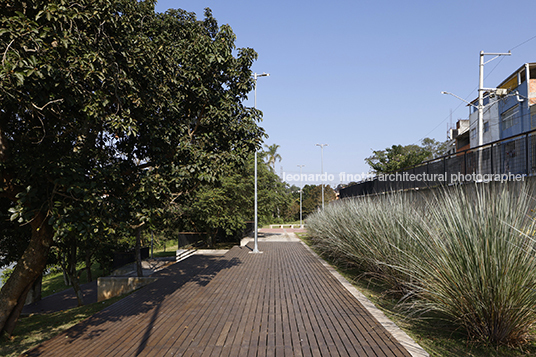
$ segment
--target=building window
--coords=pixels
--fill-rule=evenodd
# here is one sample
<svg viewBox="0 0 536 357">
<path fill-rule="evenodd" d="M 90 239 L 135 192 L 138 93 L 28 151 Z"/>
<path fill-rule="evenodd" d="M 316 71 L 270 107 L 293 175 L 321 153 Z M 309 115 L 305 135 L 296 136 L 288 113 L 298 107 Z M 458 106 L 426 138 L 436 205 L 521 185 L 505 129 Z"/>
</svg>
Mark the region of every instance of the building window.
<svg viewBox="0 0 536 357">
<path fill-rule="evenodd" d="M 472 128 L 474 129 L 471 129 L 471 139 L 476 139 L 476 128 Z"/>
<path fill-rule="evenodd" d="M 488 121 L 484 122 L 484 124 L 483 129 L 484 133 L 489 131 L 489 122 Z"/>
<path fill-rule="evenodd" d="M 502 119 L 503 126 L 503 130 L 505 130 L 512 127 L 517 124 L 518 118 L 518 106 L 516 105 L 502 113 L 501 117 Z"/>
</svg>

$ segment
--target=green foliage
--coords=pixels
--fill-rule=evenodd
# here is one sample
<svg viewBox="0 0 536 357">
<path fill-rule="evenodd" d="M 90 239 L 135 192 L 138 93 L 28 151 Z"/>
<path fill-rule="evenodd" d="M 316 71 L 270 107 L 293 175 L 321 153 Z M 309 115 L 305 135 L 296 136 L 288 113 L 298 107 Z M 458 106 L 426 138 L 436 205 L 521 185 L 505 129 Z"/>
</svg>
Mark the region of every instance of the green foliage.
<svg viewBox="0 0 536 357">
<path fill-rule="evenodd" d="M 421 141 L 421 145 L 426 151 L 430 152 L 430 155 L 425 159 L 427 160 L 431 160 L 438 157 L 444 156 L 446 151 L 447 145 L 447 141 L 441 142 L 431 138 L 425 138 Z"/>
<path fill-rule="evenodd" d="M 303 187 L 302 200 L 302 205 L 303 217 L 305 217 L 322 207 L 322 185 L 306 185 Z M 324 204 L 325 206 L 336 199 L 335 191 L 329 185 L 325 185 L 323 189 L 324 191 Z"/>
<path fill-rule="evenodd" d="M 273 144 L 269 146 L 265 144 L 264 147 L 267 149 L 264 153 L 263 157 L 265 157 L 267 161 L 267 164 L 272 167 L 273 170 L 275 170 L 275 164 L 277 160 L 281 161 L 281 156 L 277 151 L 281 145 Z"/>
<path fill-rule="evenodd" d="M 181 224 L 183 229 L 201 232 L 207 232 L 212 236 L 236 238 L 241 238 L 241 233 L 245 230 L 245 221 L 254 221 L 254 155 L 250 155 L 249 159 L 242 165 L 236 164 L 227 166 L 225 175 L 221 176 L 216 182 L 204 184 L 189 196 L 190 200 L 181 206 L 180 212 L 176 219 Z M 258 220 L 260 226 L 271 223 L 280 218 L 286 216 L 292 200 L 290 194 L 280 179 L 269 166 L 263 163 L 260 154 L 257 161 L 258 170 Z"/>
<path fill-rule="evenodd" d="M 95 217 L 93 210 L 121 202 L 123 194 L 134 192 L 133 202 L 158 200 L 192 186 L 192 181 L 216 179 L 225 164 L 245 155 L 255 147 L 262 132 L 255 123 L 260 113 L 241 104 L 253 85 L 249 68 L 256 56 L 252 49 L 239 49 L 237 58 L 233 56 L 235 36 L 227 24 L 219 28 L 208 9 L 204 21 L 197 21 L 193 15 L 180 10 L 171 10 L 165 14 L 155 14 L 151 1 L 80 1 L 72 7 L 63 2 L 10 3 L 2 11 L 3 66 L 0 72 L 0 99 L 2 103 L 2 143 L 8 147 L 2 161 L 2 176 L 11 178 L 11 184 L 24 185 L 18 193 L 17 206 L 12 209 L 12 219 L 17 219 L 45 204 L 59 232 L 61 224 L 77 224 L 63 229 L 85 233 L 95 222 L 84 228 L 86 217 Z M 71 220 L 63 218 L 74 214 Z"/>
<path fill-rule="evenodd" d="M 373 155 L 365 159 L 365 161 L 371 168 L 373 172 L 378 174 L 383 173 L 389 173 L 412 167 L 426 161 L 442 155 L 446 147 L 446 143 L 442 143 L 435 140 L 435 139 L 426 138 L 421 141 L 422 146 L 414 145 L 408 145 L 404 146 L 400 145 L 394 145 L 389 149 L 373 151 Z"/>
<path fill-rule="evenodd" d="M 409 145 L 405 146 L 397 145 L 393 145 L 392 147 L 384 150 L 373 151 L 373 155 L 365 159 L 368 165 L 370 166 L 374 173 L 386 173 L 393 172 L 414 166 L 426 160 L 426 159 L 431 153 L 416 145 Z"/>
<path fill-rule="evenodd" d="M 265 131 L 257 125 L 262 112 L 242 105 L 254 83 L 250 68 L 257 55 L 251 48 L 235 48 L 235 37 L 229 25 L 219 26 L 208 8 L 202 20 L 183 10 L 170 10 L 163 14 L 154 12 L 154 1 L 120 0 L 82 0 L 74 3 L 63 0 L 38 1 L 6 0 L 0 10 L 0 103 L 0 191 L 2 215 L 9 215 L 10 223 L 2 218 L 1 229 L 10 232 L 1 239 L 0 256 L 13 262 L 21 256 L 29 237 L 19 241 L 20 236 L 30 233 L 29 227 L 36 216 L 46 217 L 47 239 L 54 235 L 54 259 L 76 275 L 77 262 L 82 259 L 89 265 L 96 260 L 104 264 L 120 241 L 132 241 L 133 231 L 160 219 L 168 207 L 184 202 L 188 193 L 203 183 L 211 183 L 221 176 L 228 165 L 241 162 L 260 144 Z M 22 278 L 11 284 L 19 287 L 27 283 Z M 48 255 L 48 249 L 44 248 L 32 254 Z M 0 317 L 9 315 L 1 306 Z M 0 295 L 9 294 L 6 288 Z"/>
<path fill-rule="evenodd" d="M 8 279 L 10 276 L 13 270 L 12 268 L 7 268 L 3 270 L 1 276 L 0 274 L 0 279 L 1 285 L 5 284 Z"/>
<path fill-rule="evenodd" d="M 329 206 L 308 218 L 308 230 L 318 248 L 328 255 L 348 260 L 387 282 L 392 290 L 398 291 L 405 297 L 404 304 L 410 314 L 434 312 L 464 330 L 471 339 L 497 345 L 523 343 L 536 320 L 534 309 L 536 302 L 536 262 L 534 233 L 535 229 L 533 192 L 523 185 L 509 185 L 494 186 L 490 184 L 467 187 L 457 187 L 440 191 L 437 196 L 428 198 L 416 195 L 393 195 L 347 200 Z"/>
</svg>

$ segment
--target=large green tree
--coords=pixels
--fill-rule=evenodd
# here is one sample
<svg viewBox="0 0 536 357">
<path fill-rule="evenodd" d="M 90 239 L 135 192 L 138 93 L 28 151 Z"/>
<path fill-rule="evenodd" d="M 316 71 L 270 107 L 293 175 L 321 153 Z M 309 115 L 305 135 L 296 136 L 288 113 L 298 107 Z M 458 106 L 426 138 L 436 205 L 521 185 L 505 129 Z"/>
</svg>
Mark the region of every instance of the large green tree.
<svg viewBox="0 0 536 357">
<path fill-rule="evenodd" d="M 64 0 L 6 0 L 0 10 L 0 103 L 0 195 L 7 200 L 11 219 L 30 231 L 27 245 L 12 274 L 0 292 L 0 330 L 10 334 L 22 308 L 26 294 L 45 266 L 51 245 L 68 251 L 99 239 L 106 227 L 137 229 L 150 220 L 156 210 L 177 202 L 200 182 L 209 182 L 215 179 L 229 163 L 242 160 L 259 144 L 263 132 L 256 124 L 261 112 L 243 106 L 243 101 L 253 87 L 250 68 L 257 55 L 252 49 L 235 49 L 235 37 L 229 25 L 219 27 L 208 9 L 203 20 L 197 20 L 195 15 L 181 10 L 170 10 L 164 14 L 154 13 L 154 1 L 120 0 L 82 0 L 75 2 Z"/>
<path fill-rule="evenodd" d="M 250 155 L 246 163 L 240 164 L 232 164 L 228 166 L 227 173 L 212 183 L 205 183 L 197 190 L 189 195 L 189 201 L 185 204 L 176 219 L 185 229 L 209 233 L 209 244 L 214 244 L 216 236 L 232 238 L 239 236 L 244 230 L 246 221 L 254 221 L 254 155 Z M 269 224 L 286 217 L 292 202 L 292 195 L 281 180 L 268 165 L 263 163 L 260 154 L 258 160 L 258 219 L 260 225 Z"/>
<path fill-rule="evenodd" d="M 302 204 L 303 218 L 310 214 L 316 211 L 322 207 L 322 185 L 306 185 L 303 187 L 302 200 Z M 336 195 L 333 189 L 328 185 L 323 186 L 324 194 L 324 204 L 327 204 L 335 200 L 336 200 Z"/>
<path fill-rule="evenodd" d="M 442 142 L 435 140 L 437 139 L 429 138 L 425 138 L 421 141 L 421 145 L 426 151 L 430 152 L 430 154 L 427 158 L 427 160 L 431 160 L 441 156 L 445 155 L 447 147 L 447 141 Z"/>
<path fill-rule="evenodd" d="M 373 172 L 378 174 L 394 172 L 417 165 L 427 160 L 430 160 L 442 155 L 445 149 L 446 144 L 430 138 L 426 138 L 421 141 L 421 146 L 413 144 L 404 146 L 400 145 L 394 145 L 391 147 L 384 150 L 373 150 L 373 154 L 369 157 L 364 160 L 371 168 Z"/>
</svg>

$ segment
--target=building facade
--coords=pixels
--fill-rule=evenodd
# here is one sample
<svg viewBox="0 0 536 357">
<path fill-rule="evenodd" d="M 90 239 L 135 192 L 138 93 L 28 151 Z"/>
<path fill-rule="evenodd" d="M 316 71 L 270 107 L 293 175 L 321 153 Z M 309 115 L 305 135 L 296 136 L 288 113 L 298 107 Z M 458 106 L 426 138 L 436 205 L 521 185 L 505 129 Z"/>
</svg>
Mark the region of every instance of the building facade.
<svg viewBox="0 0 536 357">
<path fill-rule="evenodd" d="M 497 87 L 498 91 L 486 92 L 484 96 L 483 125 L 483 144 L 510 137 L 536 129 L 536 89 L 536 63 L 525 63 L 509 76 L 500 84 Z M 469 119 L 470 121 L 470 148 L 478 146 L 478 109 L 477 111 L 478 98 L 471 102 Z"/>
</svg>

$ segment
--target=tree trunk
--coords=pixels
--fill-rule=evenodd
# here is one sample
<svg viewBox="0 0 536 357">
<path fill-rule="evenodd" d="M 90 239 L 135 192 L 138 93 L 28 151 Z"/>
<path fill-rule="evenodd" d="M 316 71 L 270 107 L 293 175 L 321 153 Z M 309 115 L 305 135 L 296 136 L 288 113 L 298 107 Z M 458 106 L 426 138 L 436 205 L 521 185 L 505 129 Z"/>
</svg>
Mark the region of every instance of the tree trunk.
<svg viewBox="0 0 536 357">
<path fill-rule="evenodd" d="M 87 282 L 92 282 L 92 276 L 91 267 L 92 265 L 91 260 L 92 256 L 90 251 L 89 250 L 86 252 L 85 261 L 85 266 L 87 277 Z"/>
<path fill-rule="evenodd" d="M 62 253 L 61 256 L 60 264 L 62 268 L 62 275 L 64 280 L 64 284 L 67 286 L 71 286 L 72 284 L 70 277 L 68 273 L 68 269 L 67 268 L 68 264 L 67 253 Z"/>
<path fill-rule="evenodd" d="M 28 293 L 25 301 L 25 305 L 33 303 L 41 300 L 42 288 L 42 282 L 43 274 L 41 274 L 36 280 L 32 286 Z"/>
<path fill-rule="evenodd" d="M 141 227 L 136 228 L 136 233 L 135 254 L 136 262 L 137 276 L 139 277 L 143 277 L 142 263 L 141 260 Z"/>
<path fill-rule="evenodd" d="M 48 254 L 53 241 L 54 232 L 51 226 L 46 223 L 47 215 L 43 212 L 38 212 L 31 222 L 32 236 L 28 246 L 22 256 L 17 263 L 9 279 L 0 291 L 0 332 L 3 332 L 8 320 L 16 322 L 22 308 L 18 312 L 14 309 L 19 303 L 23 305 L 28 291 L 34 282 L 43 271 L 46 265 Z M 10 335 L 10 331 L 6 332 Z"/>
<path fill-rule="evenodd" d="M 33 285 L 33 284 L 27 286 L 25 290 L 20 296 L 15 307 L 11 312 L 4 326 L 3 331 L 5 333 L 9 336 L 11 336 L 20 315 L 25 304 L 28 292 L 30 291 Z"/>
<path fill-rule="evenodd" d="M 66 254 L 67 258 L 67 266 L 63 268 L 67 273 L 75 294 L 77 298 L 77 303 L 79 307 L 84 305 L 82 292 L 80 288 L 78 272 L 77 271 L 77 256 L 76 258 L 77 246 L 73 241 L 67 249 L 68 250 Z"/>
<path fill-rule="evenodd" d="M 209 248 L 214 248 L 215 244 L 216 237 L 219 229 L 215 229 L 214 233 L 207 233 L 209 234 L 209 238 L 208 245 L 209 243 Z"/>
</svg>

